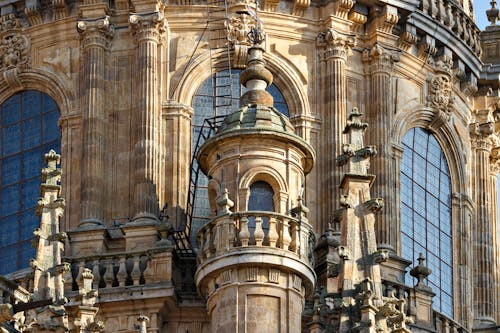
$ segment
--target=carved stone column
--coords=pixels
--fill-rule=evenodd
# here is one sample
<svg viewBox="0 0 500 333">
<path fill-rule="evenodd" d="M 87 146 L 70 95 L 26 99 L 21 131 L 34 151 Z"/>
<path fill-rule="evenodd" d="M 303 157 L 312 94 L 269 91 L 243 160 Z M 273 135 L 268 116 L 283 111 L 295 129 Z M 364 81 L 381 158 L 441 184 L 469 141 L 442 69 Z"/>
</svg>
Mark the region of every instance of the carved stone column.
<svg viewBox="0 0 500 333">
<path fill-rule="evenodd" d="M 81 226 L 91 227 L 102 226 L 104 218 L 104 209 L 103 205 L 105 188 L 104 184 L 105 174 L 104 166 L 105 162 L 105 130 L 106 126 L 105 101 L 105 87 L 106 53 L 109 49 L 114 30 L 107 15 L 96 19 L 83 19 L 78 21 L 77 27 L 82 39 L 82 48 L 84 67 L 85 103 L 82 116 L 83 120 L 83 146 L 81 198 Z"/>
<path fill-rule="evenodd" d="M 165 154 L 165 177 L 169 182 L 169 186 L 166 187 L 165 196 L 163 201 L 168 203 L 169 207 L 168 214 L 172 220 L 177 222 L 176 227 L 181 226 L 183 221 L 189 187 L 189 167 L 191 160 L 191 118 L 193 111 L 191 107 L 171 101 L 167 101 L 162 107 L 163 129 L 169 135 L 164 138 Z"/>
<path fill-rule="evenodd" d="M 353 35 L 349 35 L 338 32 L 333 29 L 328 30 L 318 35 L 318 45 L 320 48 L 321 66 L 320 99 L 323 106 L 322 112 L 323 126 L 322 130 L 323 136 L 321 152 L 324 157 L 321 166 L 325 184 L 322 195 L 325 200 L 322 208 L 323 214 L 322 223 L 319 230 L 325 230 L 329 221 L 333 218 L 334 213 L 339 201 L 339 187 L 342 175 L 343 175 L 342 168 L 336 166 L 336 157 L 342 154 L 342 147 L 344 142 L 343 131 L 346 125 L 347 115 L 347 93 L 346 70 L 346 62 L 351 49 L 354 45 L 355 39 Z"/>
<path fill-rule="evenodd" d="M 495 306 L 496 298 L 494 292 L 495 288 L 494 275 L 495 262 L 492 240 L 493 223 L 492 198 L 491 193 L 495 190 L 491 188 L 490 169 L 490 157 L 492 150 L 492 136 L 494 129 L 494 123 L 490 122 L 480 124 L 476 123 L 471 125 L 471 135 L 473 151 L 475 155 L 475 172 L 473 184 L 475 184 L 476 218 L 475 226 L 472 230 L 472 234 L 474 266 L 473 275 L 474 297 L 474 328 L 490 327 L 495 325 Z"/>
<path fill-rule="evenodd" d="M 377 144 L 378 150 L 377 156 L 373 158 L 370 171 L 376 175 L 377 181 L 375 182 L 373 192 L 378 194 L 386 200 L 387 204 L 377 217 L 377 239 L 378 247 L 395 251 L 397 235 L 399 228 L 397 224 L 397 211 L 394 203 L 395 173 L 392 155 L 392 147 L 389 128 L 393 123 L 393 119 L 394 111 L 392 103 L 392 85 L 391 78 L 394 62 L 399 61 L 398 57 L 376 43 L 370 50 L 364 50 L 363 59 L 368 65 L 371 76 L 370 84 L 371 90 L 369 106 L 367 109 L 367 120 L 371 125 L 367 132 L 367 140 L 369 144 Z"/>
<path fill-rule="evenodd" d="M 158 172 L 159 116 L 160 111 L 159 94 L 160 83 L 158 76 L 158 49 L 161 37 L 165 29 L 165 19 L 163 13 L 156 11 L 143 14 L 132 14 L 129 19 L 134 31 L 134 36 L 138 45 L 137 54 L 137 106 L 135 122 L 135 145 L 134 149 L 135 163 L 135 214 L 133 221 L 138 223 L 157 222 L 159 200 L 158 195 Z"/>
<path fill-rule="evenodd" d="M 490 158 L 490 184 L 491 194 L 492 232 L 491 230 L 493 249 L 493 267 L 495 286 L 495 295 L 500 295 L 500 251 L 499 226 L 497 222 L 499 217 L 498 214 L 498 175 L 500 171 L 500 147 L 493 148 Z M 497 296 L 494 311 L 496 315 L 496 323 L 500 323 L 500 300 Z"/>
</svg>

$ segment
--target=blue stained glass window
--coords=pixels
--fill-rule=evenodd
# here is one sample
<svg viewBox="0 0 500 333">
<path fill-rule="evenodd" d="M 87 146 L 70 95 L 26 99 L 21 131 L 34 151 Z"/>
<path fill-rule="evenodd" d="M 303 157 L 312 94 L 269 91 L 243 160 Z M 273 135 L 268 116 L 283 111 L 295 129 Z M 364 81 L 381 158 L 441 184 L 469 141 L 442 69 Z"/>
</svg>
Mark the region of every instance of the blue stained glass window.
<svg viewBox="0 0 500 333">
<path fill-rule="evenodd" d="M 0 105 L 0 250 L 0 274 L 5 274 L 28 266 L 29 260 L 35 256 L 35 249 L 30 245 L 34 230 L 39 224 L 39 217 L 35 216 L 34 208 L 39 195 L 40 177 L 40 171 L 43 166 L 43 155 L 51 149 L 60 151 L 61 132 L 58 126 L 59 112 L 55 101 L 49 96 L 38 91 L 31 90 L 21 92 L 12 96 Z"/>
<path fill-rule="evenodd" d="M 426 265 L 432 270 L 432 274 L 428 277 L 428 284 L 436 294 L 433 306 L 437 310 L 453 318 L 453 289 L 452 250 L 451 207 L 450 197 L 451 193 L 451 183 L 449 169 L 442 149 L 434 136 L 429 132 L 421 128 L 412 128 L 404 137 L 402 141 L 404 149 L 401 171 L 401 225 L 402 255 L 416 263 L 420 252 L 426 257 Z M 414 284 L 413 278 L 407 273 L 405 282 L 410 285 Z"/>
<path fill-rule="evenodd" d="M 240 70 L 231 70 L 232 78 L 231 105 L 227 107 L 220 107 L 214 110 L 214 94 L 213 83 L 215 79 L 220 83 L 227 81 L 227 72 L 220 72 L 209 78 L 202 83 L 193 97 L 192 105 L 194 110 L 192 121 L 192 149 L 193 153 L 198 138 L 201 127 L 203 125 L 204 119 L 209 118 L 228 115 L 239 108 L 239 101 L 240 97 L 247 89 L 239 83 L 240 75 Z M 210 212 L 210 207 L 208 199 L 208 189 L 207 191 L 208 178 L 204 175 L 200 173 L 197 184 L 193 218 L 192 244 L 197 244 L 194 240 L 196 236 L 195 231 L 208 221 Z M 289 116 L 288 108 L 285 100 L 278 87 L 273 84 L 266 89 L 273 96 L 275 108 L 283 114 Z"/>
</svg>

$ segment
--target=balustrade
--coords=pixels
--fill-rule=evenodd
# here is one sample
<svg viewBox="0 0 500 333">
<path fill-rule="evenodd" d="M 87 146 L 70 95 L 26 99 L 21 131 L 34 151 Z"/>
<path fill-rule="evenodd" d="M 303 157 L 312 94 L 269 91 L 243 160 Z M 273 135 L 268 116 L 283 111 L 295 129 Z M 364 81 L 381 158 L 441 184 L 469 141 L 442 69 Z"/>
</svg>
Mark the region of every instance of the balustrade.
<svg viewBox="0 0 500 333">
<path fill-rule="evenodd" d="M 451 30 L 470 47 L 477 55 L 481 55 L 481 51 L 479 35 L 480 31 L 470 17 L 465 13 L 463 9 L 456 1 L 448 0 L 423 0 L 421 3 L 421 9 L 423 12 L 439 22 L 444 26 Z"/>
<path fill-rule="evenodd" d="M 216 218 L 204 226 L 198 233 L 198 242 L 199 248 L 198 259 L 201 261 L 235 249 L 239 249 L 247 247 L 264 247 L 281 249 L 293 253 L 306 262 L 310 262 L 314 238 L 312 228 L 308 223 L 292 217 L 271 212 L 259 211 L 242 212 L 234 213 Z"/>
<path fill-rule="evenodd" d="M 113 253 L 81 258 L 65 258 L 69 263 L 71 268 L 64 277 L 65 285 L 65 290 L 78 290 L 77 282 L 85 268 L 89 268 L 94 276 L 93 283 L 93 289 L 111 288 L 130 286 L 135 286 L 161 282 L 169 282 L 171 278 L 170 274 L 171 270 L 169 266 L 170 261 L 165 259 L 165 255 L 169 256 L 169 253 L 159 251 L 160 250 L 156 250 L 121 253 Z"/>
</svg>

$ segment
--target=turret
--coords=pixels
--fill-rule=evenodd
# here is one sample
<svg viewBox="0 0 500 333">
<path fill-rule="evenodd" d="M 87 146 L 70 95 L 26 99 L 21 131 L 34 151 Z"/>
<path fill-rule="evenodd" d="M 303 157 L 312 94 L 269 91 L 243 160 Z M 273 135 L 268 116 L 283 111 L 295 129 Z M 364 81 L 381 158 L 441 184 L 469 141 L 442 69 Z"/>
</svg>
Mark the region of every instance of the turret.
<svg viewBox="0 0 500 333">
<path fill-rule="evenodd" d="M 247 89 L 240 101 L 241 107 L 227 117 L 216 135 L 206 141 L 200 150 L 198 161 L 201 168 L 209 177 L 209 198 L 215 217 L 198 232 L 199 249 L 196 282 L 200 294 L 205 298 L 213 332 L 300 332 L 305 296 L 311 293 L 314 287 L 315 275 L 312 266 L 312 249 L 314 242 L 314 235 L 306 217 L 307 210 L 300 199 L 306 175 L 312 168 L 314 161 L 314 152 L 311 146 L 294 133 L 294 128 L 288 119 L 273 107 L 272 96 L 264 89 L 272 83 L 272 75 L 264 66 L 261 34 L 254 30 L 254 44 L 249 50 L 247 68 L 241 75 L 241 82 Z"/>
</svg>

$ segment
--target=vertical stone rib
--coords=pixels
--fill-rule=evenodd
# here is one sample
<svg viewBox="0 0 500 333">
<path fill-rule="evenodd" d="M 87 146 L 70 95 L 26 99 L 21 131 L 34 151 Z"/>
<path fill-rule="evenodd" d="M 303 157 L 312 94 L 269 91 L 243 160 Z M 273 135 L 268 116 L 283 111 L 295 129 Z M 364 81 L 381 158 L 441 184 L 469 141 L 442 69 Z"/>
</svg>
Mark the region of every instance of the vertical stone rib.
<svg viewBox="0 0 500 333">
<path fill-rule="evenodd" d="M 389 129 L 393 122 L 393 109 L 391 104 L 392 98 L 392 88 L 391 75 L 393 67 L 393 63 L 397 60 L 395 56 L 376 44 L 370 51 L 365 51 L 364 58 L 369 64 L 371 75 L 370 86 L 371 84 L 371 92 L 370 105 L 367 111 L 368 115 L 367 120 L 371 125 L 367 132 L 367 142 L 372 145 L 376 144 L 378 148 L 377 155 L 372 159 L 371 168 L 371 172 L 377 176 L 377 180 L 374 184 L 373 193 L 383 198 L 386 204 L 377 217 L 377 241 L 378 247 L 395 251 L 397 244 L 396 242 L 398 226 L 396 224 L 398 220 L 395 215 L 393 190 L 395 182 L 395 178 L 390 136 L 391 132 Z"/>
<path fill-rule="evenodd" d="M 135 35 L 138 45 L 138 91 L 136 127 L 136 143 L 134 148 L 135 158 L 135 212 L 134 221 L 144 222 L 157 220 L 159 200 L 156 187 L 159 180 L 157 176 L 158 158 L 158 149 L 159 98 L 158 94 L 159 88 L 157 63 L 159 39 L 163 30 L 164 18 L 162 14 L 158 12 L 130 15 L 130 21 L 135 30 Z"/>
<path fill-rule="evenodd" d="M 323 54 L 326 70 L 322 84 L 321 92 L 326 106 L 323 110 L 322 116 L 324 120 L 323 134 L 324 148 L 323 172 L 327 185 L 324 192 L 325 202 L 322 210 L 324 225 L 320 226 L 324 230 L 327 226 L 326 224 L 331 221 L 335 211 L 339 205 L 340 182 L 344 171 L 336 165 L 336 158 L 342 154 L 342 149 L 344 141 L 344 137 L 343 133 L 347 119 L 346 107 L 347 96 L 346 61 L 351 47 L 354 46 L 354 36 L 342 34 L 332 29 L 330 29 L 319 35 L 319 45 L 324 47 Z"/>
<path fill-rule="evenodd" d="M 492 232 L 494 231 L 493 220 L 494 211 L 492 207 L 493 192 L 496 190 L 492 186 L 490 171 L 490 157 L 492 150 L 492 142 L 490 136 L 493 132 L 493 126 L 490 122 L 479 126 L 473 136 L 473 144 L 475 148 L 476 162 L 475 188 L 477 209 L 476 220 L 476 226 L 473 230 L 474 270 L 474 289 L 475 303 L 474 326 L 478 328 L 482 327 L 495 325 L 495 307 L 496 298 L 494 293 L 495 287 L 494 277 L 495 273 L 494 269 L 495 265 L 493 238 Z"/>
<path fill-rule="evenodd" d="M 81 200 L 81 225 L 93 225 L 98 226 L 103 224 L 104 216 L 103 199 L 104 189 L 105 125 L 106 118 L 104 110 L 105 80 L 105 54 L 114 30 L 107 17 L 96 20 L 79 20 L 77 27 L 82 37 L 85 83 L 85 102 L 83 114 L 83 156 Z"/>
</svg>

